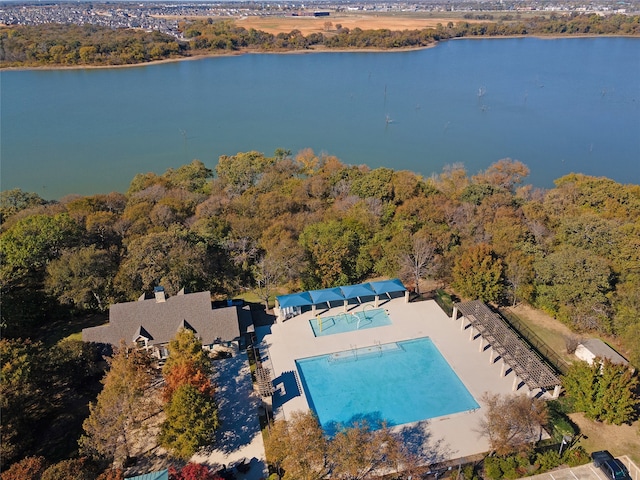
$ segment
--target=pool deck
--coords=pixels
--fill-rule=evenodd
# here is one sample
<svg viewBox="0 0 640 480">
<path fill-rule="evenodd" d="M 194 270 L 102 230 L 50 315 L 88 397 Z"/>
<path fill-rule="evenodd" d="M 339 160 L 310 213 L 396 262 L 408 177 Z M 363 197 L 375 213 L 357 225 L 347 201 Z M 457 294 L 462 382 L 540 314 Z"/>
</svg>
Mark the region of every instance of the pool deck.
<svg viewBox="0 0 640 480">
<path fill-rule="evenodd" d="M 400 430 L 413 441 L 417 438 L 422 450 L 425 461 L 432 463 L 464 457 L 488 451 L 489 441 L 478 433 L 481 420 L 484 416 L 486 409 L 481 399 L 483 393 L 512 394 L 514 383 L 514 373 L 506 369 L 507 375 L 501 377 L 502 359 L 490 363 L 490 348 L 480 349 L 480 339 L 470 340 L 470 329 L 461 330 L 461 320 L 452 321 L 434 301 L 406 303 L 403 297 L 381 302 L 380 307 L 386 310 L 392 321 L 391 325 L 326 336 L 315 337 L 308 321 L 316 316 L 311 311 L 268 327 L 259 327 L 256 332 L 265 366 L 271 369 L 276 391 L 274 398 L 274 413 L 277 418 L 288 418 L 295 410 L 305 411 L 309 409 L 304 391 L 300 391 L 299 382 L 291 382 L 297 375 L 295 360 L 297 359 L 392 342 L 408 340 L 421 337 L 430 337 L 433 342 L 481 407 L 475 410 L 432 419 L 394 428 Z M 316 313 L 325 316 L 336 315 L 344 310 L 342 306 L 326 310 L 319 309 Z M 539 392 L 530 392 L 526 386 L 521 386 L 516 392 L 531 395 Z M 349 305 L 350 311 L 362 311 L 363 305 Z"/>
</svg>

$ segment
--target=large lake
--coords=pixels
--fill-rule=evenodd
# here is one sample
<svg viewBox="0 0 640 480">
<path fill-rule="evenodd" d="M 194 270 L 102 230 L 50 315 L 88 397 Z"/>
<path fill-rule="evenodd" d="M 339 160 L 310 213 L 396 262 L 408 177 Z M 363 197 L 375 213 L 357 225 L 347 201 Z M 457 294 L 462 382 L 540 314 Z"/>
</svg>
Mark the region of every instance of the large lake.
<svg viewBox="0 0 640 480">
<path fill-rule="evenodd" d="M 339 157 L 345 163 L 408 169 L 427 176 L 441 171 L 444 165 L 461 162 L 472 174 L 507 156 L 525 162 L 532 171 L 527 183 L 551 188 L 553 180 L 572 171 L 609 177 L 623 183 L 640 183 L 640 38 L 584 38 L 546 39 L 522 38 L 447 41 L 434 48 L 416 51 L 230 56 L 129 68 L 108 69 L 1 72 L 1 189 L 20 188 L 54 199 L 69 193 L 91 194 L 125 190 L 135 173 L 151 171 L 159 173 L 197 158 L 213 169 L 219 156 L 255 149 L 270 155 L 280 147 L 296 152 L 307 147 Z"/>
</svg>

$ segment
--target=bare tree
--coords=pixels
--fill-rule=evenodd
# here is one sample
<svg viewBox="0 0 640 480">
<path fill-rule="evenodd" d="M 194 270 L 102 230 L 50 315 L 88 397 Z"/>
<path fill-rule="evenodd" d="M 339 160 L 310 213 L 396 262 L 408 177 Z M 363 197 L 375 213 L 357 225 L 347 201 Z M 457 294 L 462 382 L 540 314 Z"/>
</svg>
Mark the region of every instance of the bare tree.
<svg viewBox="0 0 640 480">
<path fill-rule="evenodd" d="M 504 395 L 485 393 L 481 399 L 487 406 L 487 412 L 480 425 L 480 433 L 489 439 L 492 450 L 501 456 L 515 452 L 522 452 L 530 450 L 541 437 L 542 427 L 547 421 L 548 415 L 547 405 L 543 399 L 530 398 L 525 395 Z"/>
<path fill-rule="evenodd" d="M 401 255 L 400 260 L 401 276 L 415 284 L 415 290 L 418 295 L 420 292 L 419 285 L 421 280 L 429 275 L 437 269 L 437 263 L 436 246 L 432 241 L 420 236 L 414 236 L 412 243 L 411 250 L 407 253 Z"/>
<path fill-rule="evenodd" d="M 573 334 L 569 334 L 564 336 L 565 347 L 568 354 L 574 354 L 577 348 L 582 341 L 582 338 L 578 335 Z"/>
<path fill-rule="evenodd" d="M 269 309 L 269 299 L 275 288 L 279 283 L 283 275 L 283 266 L 275 259 L 267 254 L 260 256 L 253 268 L 253 272 L 256 283 L 255 291 L 264 303 L 267 310 Z"/>
</svg>

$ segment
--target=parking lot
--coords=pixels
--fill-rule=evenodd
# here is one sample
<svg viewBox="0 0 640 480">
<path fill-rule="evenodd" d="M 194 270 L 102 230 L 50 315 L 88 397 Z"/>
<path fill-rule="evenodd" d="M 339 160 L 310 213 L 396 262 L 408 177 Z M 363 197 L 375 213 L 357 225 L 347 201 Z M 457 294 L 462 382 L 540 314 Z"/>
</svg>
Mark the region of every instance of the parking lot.
<svg viewBox="0 0 640 480">
<path fill-rule="evenodd" d="M 595 467 L 592 462 L 582 466 L 557 470 L 526 478 L 532 480 L 609 480 L 600 469 Z M 618 457 L 627 468 L 630 476 L 632 480 L 640 480 L 640 468 L 636 465 L 626 456 Z"/>
</svg>

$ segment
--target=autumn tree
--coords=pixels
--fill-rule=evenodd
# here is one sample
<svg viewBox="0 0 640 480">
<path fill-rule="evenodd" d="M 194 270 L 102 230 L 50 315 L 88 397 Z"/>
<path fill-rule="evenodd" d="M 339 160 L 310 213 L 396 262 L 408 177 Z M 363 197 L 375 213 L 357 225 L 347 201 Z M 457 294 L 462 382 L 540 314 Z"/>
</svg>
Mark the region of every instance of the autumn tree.
<svg viewBox="0 0 640 480">
<path fill-rule="evenodd" d="M 587 417 L 595 420 L 618 425 L 633 420 L 636 408 L 640 405 L 640 398 L 638 394 L 638 378 L 631 369 L 624 365 L 614 364 L 607 359 L 597 359 L 590 365 L 586 362 L 573 362 L 563 380 L 563 385 L 576 410 L 584 412 Z"/>
<path fill-rule="evenodd" d="M 219 426 L 217 407 L 214 397 L 214 390 L 211 380 L 212 367 L 210 361 L 199 340 L 191 329 L 185 327 L 180 329 L 168 345 L 169 355 L 163 369 L 165 384 L 163 391 L 164 407 L 166 418 L 161 427 L 160 443 L 180 458 L 187 459 L 201 447 L 206 445 L 212 441 L 215 430 Z"/>
<path fill-rule="evenodd" d="M 384 425 L 375 430 L 365 421 L 352 424 L 339 430 L 330 442 L 329 450 L 332 463 L 332 469 L 331 478 L 343 480 L 364 480 L 391 470 L 397 470 L 405 462 L 398 457 L 402 455 L 401 443 L 400 439 L 391 433 L 389 429 Z"/>
<path fill-rule="evenodd" d="M 464 296 L 485 301 L 496 302 L 502 297 L 503 289 L 503 261 L 497 257 L 488 244 L 483 243 L 471 247 L 462 252 L 456 259 L 452 272 L 453 278 L 453 285 L 460 294 Z"/>
<path fill-rule="evenodd" d="M 206 353 L 202 348 L 202 344 L 190 328 L 181 328 L 170 342 L 168 346 L 169 355 L 162 371 L 165 382 L 162 395 L 165 402 L 170 402 L 174 392 L 182 385 L 192 385 L 199 393 L 213 398 L 214 390 L 211 380 L 212 369 L 211 362 Z"/>
<path fill-rule="evenodd" d="M 96 465 L 91 462 L 86 458 L 71 459 L 63 460 L 48 467 L 43 473 L 40 480 L 93 480 L 97 477 L 98 471 Z"/>
<path fill-rule="evenodd" d="M 323 480 L 329 473 L 328 441 L 315 415 L 310 411 L 305 412 L 295 411 L 288 420 L 277 420 L 271 429 L 265 443 L 265 449 L 267 457 L 271 463 L 284 472 L 283 480 Z"/>
<path fill-rule="evenodd" d="M 525 395 L 504 395 L 485 393 L 482 398 L 487 407 L 486 413 L 480 424 L 480 433 L 489 439 L 492 451 L 500 455 L 505 455 L 517 452 L 525 452 L 531 450 L 536 442 L 541 438 L 542 426 L 546 424 L 548 413 L 545 401 L 535 398 L 530 398 Z"/>
<path fill-rule="evenodd" d="M 102 381 L 103 388 L 96 400 L 89 405 L 90 414 L 83 424 L 84 433 L 79 442 L 81 452 L 89 456 L 114 462 L 122 461 L 130 457 L 131 446 L 134 440 L 136 428 L 148 414 L 151 400 L 147 395 L 151 380 L 150 368 L 151 358 L 145 351 L 133 349 L 121 344 L 117 352 L 109 361 L 109 370 Z"/>
<path fill-rule="evenodd" d="M 180 469 L 179 470 L 174 467 L 169 467 L 169 476 L 170 480 L 223 480 L 218 474 L 212 472 L 210 468 L 206 465 L 190 462 Z"/>
<path fill-rule="evenodd" d="M 485 171 L 480 173 L 473 177 L 474 182 L 484 184 L 490 185 L 513 192 L 515 187 L 522 183 L 523 179 L 529 175 L 530 171 L 528 167 L 518 160 L 513 160 L 509 158 L 505 158 L 494 163 Z"/>
<path fill-rule="evenodd" d="M 40 480 L 43 473 L 47 467 L 47 462 L 45 458 L 41 456 L 36 456 L 34 457 L 26 457 L 15 463 L 9 468 L 2 473 L 0 478 L 3 480 Z"/>
</svg>

